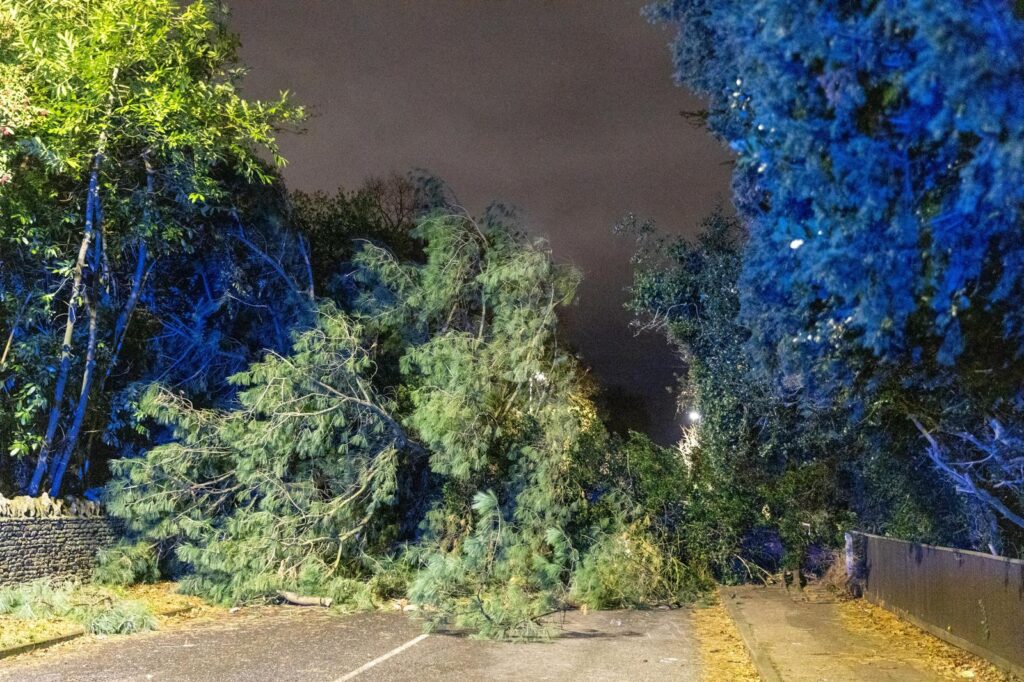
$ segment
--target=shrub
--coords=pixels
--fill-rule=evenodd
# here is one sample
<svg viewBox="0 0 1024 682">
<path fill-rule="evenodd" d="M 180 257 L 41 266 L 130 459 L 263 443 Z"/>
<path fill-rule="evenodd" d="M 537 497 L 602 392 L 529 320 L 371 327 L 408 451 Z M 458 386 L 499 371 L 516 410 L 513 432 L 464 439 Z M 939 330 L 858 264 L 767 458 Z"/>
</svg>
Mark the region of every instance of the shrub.
<svg viewBox="0 0 1024 682">
<path fill-rule="evenodd" d="M 603 535 L 584 556 L 580 565 L 574 574 L 571 589 L 571 599 L 577 604 L 595 609 L 622 608 L 641 608 L 660 604 L 689 602 L 701 591 L 707 588 L 708 582 L 693 572 L 676 557 L 665 551 L 664 544 L 650 530 L 646 522 L 637 522 L 619 531 Z"/>
<path fill-rule="evenodd" d="M 0 615 L 10 615 L 19 619 L 41 619 L 64 616 L 70 612 L 72 606 L 68 598 L 68 589 L 55 587 L 52 583 L 46 580 L 38 580 L 26 584 L 10 586 L 0 589 Z"/>
<path fill-rule="evenodd" d="M 157 625 L 154 615 L 145 603 L 135 600 L 116 601 L 108 607 L 87 607 L 74 619 L 79 621 L 91 634 L 128 634 L 156 629 Z"/>
</svg>

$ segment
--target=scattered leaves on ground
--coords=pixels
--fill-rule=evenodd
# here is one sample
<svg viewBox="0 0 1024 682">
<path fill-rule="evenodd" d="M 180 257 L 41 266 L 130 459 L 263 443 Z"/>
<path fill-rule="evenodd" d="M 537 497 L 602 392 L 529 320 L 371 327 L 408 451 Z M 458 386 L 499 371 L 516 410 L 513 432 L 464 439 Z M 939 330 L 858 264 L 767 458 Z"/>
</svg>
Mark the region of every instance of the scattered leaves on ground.
<svg viewBox="0 0 1024 682">
<path fill-rule="evenodd" d="M 76 623 L 66 619 L 40 620 L 27 621 L 6 615 L 0 615 L 0 651 L 40 641 L 63 636 L 82 631 L 82 627 Z"/>
<path fill-rule="evenodd" d="M 719 682 L 726 679 L 735 682 L 758 682 L 760 679 L 736 628 L 734 623 L 721 603 L 701 608 L 691 610 L 694 633 L 698 643 L 701 665 L 701 679 L 705 682 Z"/>
<path fill-rule="evenodd" d="M 867 634 L 881 634 L 889 641 L 893 651 L 925 662 L 940 680 L 975 680 L 979 682 L 1019 682 L 1019 678 L 1002 671 L 995 666 L 964 650 L 943 641 L 888 611 L 861 599 L 840 602 L 837 606 L 844 626 L 852 631 Z"/>
<path fill-rule="evenodd" d="M 162 581 L 151 584 L 139 584 L 123 588 L 109 588 L 113 592 L 127 598 L 144 601 L 157 615 L 166 614 L 173 611 L 177 612 L 184 609 L 189 611 L 222 610 L 211 606 L 198 597 L 177 593 L 177 583 L 168 581 Z"/>
</svg>

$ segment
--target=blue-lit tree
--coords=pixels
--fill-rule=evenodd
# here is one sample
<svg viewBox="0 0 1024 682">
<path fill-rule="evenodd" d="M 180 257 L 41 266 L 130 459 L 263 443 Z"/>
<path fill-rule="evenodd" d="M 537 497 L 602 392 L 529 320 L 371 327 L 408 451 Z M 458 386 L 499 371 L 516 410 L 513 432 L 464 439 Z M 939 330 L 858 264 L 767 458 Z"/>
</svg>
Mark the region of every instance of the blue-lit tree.
<svg viewBox="0 0 1024 682">
<path fill-rule="evenodd" d="M 651 15 L 680 29 L 673 50 L 677 79 L 710 98 L 709 125 L 736 153 L 735 202 L 751 232 L 741 279 L 743 324 L 752 332 L 751 346 L 766 371 L 811 401 L 846 399 L 857 420 L 887 411 L 914 417 L 937 442 L 926 451 L 947 464 L 958 460 L 964 433 L 984 433 L 988 419 L 1000 418 L 1004 435 L 1018 431 L 1024 348 L 1024 217 L 1024 27 L 1019 6 L 1005 0 L 962 2 L 951 0 L 861 0 L 796 3 L 777 0 L 669 0 L 651 8 Z M 1011 466 L 971 477 L 972 485 L 999 498 L 996 506 L 958 482 L 957 487 L 1014 523 L 1022 506 L 1019 478 Z M 962 437 L 939 439 L 939 433 L 957 433 Z"/>
</svg>

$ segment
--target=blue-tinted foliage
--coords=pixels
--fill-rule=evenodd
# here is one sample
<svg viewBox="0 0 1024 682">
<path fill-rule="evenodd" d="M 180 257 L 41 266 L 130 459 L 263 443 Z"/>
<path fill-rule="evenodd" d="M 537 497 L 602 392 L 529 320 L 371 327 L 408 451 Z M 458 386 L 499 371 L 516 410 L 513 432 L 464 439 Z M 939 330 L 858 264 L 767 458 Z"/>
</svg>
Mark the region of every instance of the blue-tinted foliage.
<svg viewBox="0 0 1024 682">
<path fill-rule="evenodd" d="M 763 375 L 814 410 L 838 406 L 849 412 L 852 432 L 879 441 L 878 456 L 906 461 L 905 469 L 927 465 L 921 433 L 907 427 L 913 420 L 926 435 L 944 441 L 927 450 L 942 455 L 941 472 L 962 472 L 977 454 L 964 444 L 988 432 L 990 418 L 1011 434 L 1020 433 L 1024 416 L 1024 150 L 1024 4 L 1007 0 L 824 0 L 800 3 L 783 0 L 666 0 L 648 9 L 651 17 L 679 29 L 673 49 L 676 79 L 709 98 L 708 127 L 735 151 L 734 202 L 749 232 L 740 279 L 740 324 L 750 335 L 748 349 Z M 957 488 L 1015 524 L 1024 503 L 1018 464 L 1008 464 L 996 474 L 975 473 L 971 489 Z M 999 546 L 987 530 L 975 534 L 975 545 Z M 1009 516 L 999 506 L 1018 510 Z"/>
<path fill-rule="evenodd" d="M 1018 348 L 1024 340 L 1021 306 L 1024 246 L 1021 236 L 1021 209 L 1024 204 L 1024 25 L 1006 1 L 966 2 L 951 0 L 788 2 L 776 0 L 739 1 L 672 0 L 650 10 L 655 17 L 680 27 L 674 50 L 676 77 L 711 98 L 710 126 L 737 152 L 736 203 L 750 224 L 751 237 L 744 273 L 744 316 L 759 341 L 787 359 L 830 356 L 837 346 L 853 343 L 877 355 L 913 361 L 920 357 L 921 338 L 937 340 L 937 361 L 951 365 L 964 350 L 963 312 L 978 305 L 993 316 L 991 333 L 1005 336 Z"/>
</svg>

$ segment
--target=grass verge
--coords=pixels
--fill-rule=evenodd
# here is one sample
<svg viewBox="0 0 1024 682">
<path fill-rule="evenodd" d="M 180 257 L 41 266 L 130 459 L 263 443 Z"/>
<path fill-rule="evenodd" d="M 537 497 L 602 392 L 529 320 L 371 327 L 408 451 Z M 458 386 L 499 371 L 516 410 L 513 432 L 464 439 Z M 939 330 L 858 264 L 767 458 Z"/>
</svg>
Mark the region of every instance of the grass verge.
<svg viewBox="0 0 1024 682">
<path fill-rule="evenodd" d="M 175 619 L 201 615 L 212 609 L 197 598 L 176 594 L 176 584 L 167 582 L 121 588 L 69 582 L 37 581 L 29 584 L 0 588 L 0 652 L 83 632 L 102 636 L 131 633 L 154 629 L 161 625 L 161 615 L 175 613 Z"/>
</svg>

